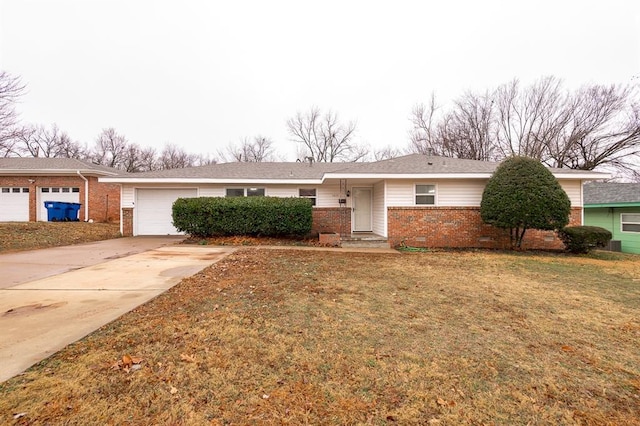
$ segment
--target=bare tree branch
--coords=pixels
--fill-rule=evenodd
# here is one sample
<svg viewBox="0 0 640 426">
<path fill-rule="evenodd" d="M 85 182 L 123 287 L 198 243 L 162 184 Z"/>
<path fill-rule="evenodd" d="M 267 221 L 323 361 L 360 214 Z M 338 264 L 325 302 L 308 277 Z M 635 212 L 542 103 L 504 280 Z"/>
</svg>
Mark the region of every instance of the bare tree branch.
<svg viewBox="0 0 640 426">
<path fill-rule="evenodd" d="M 329 111 L 323 115 L 318 107 L 313 107 L 305 114 L 298 112 L 295 117 L 287 120 L 287 127 L 293 141 L 301 145 L 305 151 L 305 155 L 318 162 L 355 161 L 361 160 L 368 155 L 368 148 L 358 144 L 354 140 L 356 129 L 356 122 L 341 123 L 337 113 Z"/>
</svg>

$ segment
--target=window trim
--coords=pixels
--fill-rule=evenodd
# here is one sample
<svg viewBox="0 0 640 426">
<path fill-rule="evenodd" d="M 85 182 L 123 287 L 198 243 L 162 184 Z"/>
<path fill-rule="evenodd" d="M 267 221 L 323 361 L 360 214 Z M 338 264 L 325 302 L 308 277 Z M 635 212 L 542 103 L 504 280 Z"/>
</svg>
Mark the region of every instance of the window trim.
<svg viewBox="0 0 640 426">
<path fill-rule="evenodd" d="M 303 198 L 310 199 L 312 202 L 312 207 L 316 207 L 317 203 L 318 193 L 317 187 L 299 187 L 298 190 L 298 196 L 299 198 Z M 313 190 L 314 194 L 315 195 L 301 195 L 301 190 Z"/>
<path fill-rule="evenodd" d="M 267 192 L 266 187 L 256 187 L 250 186 L 252 187 L 226 187 L 225 190 L 225 197 L 240 197 L 267 196 Z M 244 195 L 240 196 L 241 195 L 233 196 L 229 196 L 228 193 L 229 190 L 242 190 Z M 249 190 L 256 190 L 258 191 L 262 190 L 264 194 L 265 195 L 248 195 Z"/>
<path fill-rule="evenodd" d="M 633 221 L 624 221 L 623 218 L 624 215 L 640 215 L 640 213 L 620 213 L 620 231 L 626 233 L 636 234 L 640 234 L 640 230 L 636 231 L 624 230 L 624 226 L 625 224 L 632 225 L 640 225 L 640 221 L 637 222 Z"/>
<path fill-rule="evenodd" d="M 413 184 L 413 202 L 415 206 L 437 206 L 438 200 L 438 189 L 437 184 L 433 183 L 418 182 Z M 419 195 L 424 196 L 433 196 L 433 204 L 424 204 L 416 202 Z M 417 188 L 419 186 L 433 186 L 434 190 L 434 194 L 422 193 L 418 193 Z"/>
</svg>

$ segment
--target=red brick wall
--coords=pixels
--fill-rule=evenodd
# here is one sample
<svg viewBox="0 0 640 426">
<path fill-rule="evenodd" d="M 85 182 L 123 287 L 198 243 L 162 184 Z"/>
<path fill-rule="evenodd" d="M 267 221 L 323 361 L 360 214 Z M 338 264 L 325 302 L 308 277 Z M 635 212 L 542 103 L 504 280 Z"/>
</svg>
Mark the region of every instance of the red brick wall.
<svg viewBox="0 0 640 426">
<path fill-rule="evenodd" d="M 0 186 L 9 187 L 29 187 L 29 221 L 37 221 L 37 190 L 41 187 L 79 187 L 79 197 L 82 205 L 79 214 L 80 221 L 85 219 L 85 183 L 83 179 L 78 176 L 0 176 Z M 114 184 L 99 183 L 97 177 L 86 177 L 89 181 L 89 218 L 97 222 L 114 221 L 119 221 L 120 195 L 120 185 Z M 29 180 L 35 181 L 31 184 Z M 40 201 L 48 201 L 44 199 Z"/>
<path fill-rule="evenodd" d="M 123 208 L 122 211 L 122 225 L 121 223 L 122 235 L 125 237 L 133 236 L 133 208 Z"/>
<path fill-rule="evenodd" d="M 479 207 L 389 207 L 388 212 L 388 239 L 392 247 L 404 244 L 417 247 L 450 248 L 508 248 L 510 243 L 508 232 L 483 223 L 481 219 Z M 547 231 L 527 230 L 523 242 L 523 248 L 536 249 L 560 249 L 564 247 L 553 231 Z M 582 208 L 572 208 L 569 225 L 580 225 Z"/>
<path fill-rule="evenodd" d="M 317 207 L 313 209 L 313 218 L 312 231 L 317 233 L 328 232 L 338 233 L 342 235 L 346 235 L 351 233 L 351 212 L 350 208 L 344 207 Z"/>
</svg>

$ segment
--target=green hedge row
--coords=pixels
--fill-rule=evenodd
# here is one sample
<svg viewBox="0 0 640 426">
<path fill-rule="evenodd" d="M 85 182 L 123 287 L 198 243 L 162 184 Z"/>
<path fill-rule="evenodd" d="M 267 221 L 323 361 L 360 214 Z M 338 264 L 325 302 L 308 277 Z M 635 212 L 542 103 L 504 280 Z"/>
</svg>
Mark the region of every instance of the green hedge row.
<svg viewBox="0 0 640 426">
<path fill-rule="evenodd" d="M 606 247 L 612 237 L 611 232 L 604 228 L 593 226 L 569 226 L 557 231 L 560 238 L 564 243 L 567 250 L 573 253 L 588 253 L 592 248 L 601 247 L 599 248 Z"/>
<path fill-rule="evenodd" d="M 179 198 L 173 205 L 173 224 L 179 231 L 199 237 L 242 235 L 255 236 L 305 236 L 311 231 L 312 223 L 312 206 L 310 200 L 303 198 L 262 197 L 201 197 L 199 198 Z"/>
</svg>

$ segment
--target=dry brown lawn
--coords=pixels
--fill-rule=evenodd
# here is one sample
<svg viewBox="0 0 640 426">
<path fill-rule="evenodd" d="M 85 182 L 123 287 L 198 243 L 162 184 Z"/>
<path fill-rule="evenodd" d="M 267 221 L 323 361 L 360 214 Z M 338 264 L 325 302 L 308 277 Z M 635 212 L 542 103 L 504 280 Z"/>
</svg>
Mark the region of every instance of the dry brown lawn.
<svg viewBox="0 0 640 426">
<path fill-rule="evenodd" d="M 119 224 L 107 223 L 65 222 L 0 222 L 0 253 L 28 250 L 104 240 L 120 237 Z"/>
<path fill-rule="evenodd" d="M 554 425 L 559 424 L 640 425 L 640 256 L 601 253 L 590 257 L 486 252 L 457 252 L 368 254 L 321 251 L 245 249 L 186 280 L 158 298 L 115 321 L 0 386 L 0 424 L 49 424 L 176 425 L 319 424 Z"/>
</svg>

